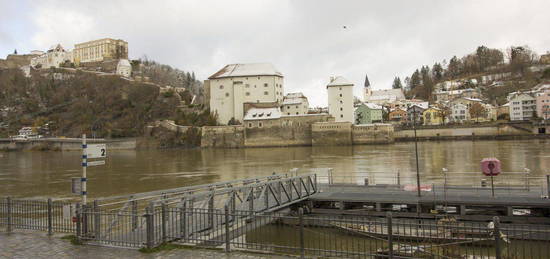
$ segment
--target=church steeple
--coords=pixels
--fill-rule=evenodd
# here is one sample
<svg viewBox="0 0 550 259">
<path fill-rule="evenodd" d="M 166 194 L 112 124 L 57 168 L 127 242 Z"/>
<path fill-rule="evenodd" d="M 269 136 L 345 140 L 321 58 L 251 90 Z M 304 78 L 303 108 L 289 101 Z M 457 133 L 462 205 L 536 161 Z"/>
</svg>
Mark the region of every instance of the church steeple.
<svg viewBox="0 0 550 259">
<path fill-rule="evenodd" d="M 365 78 L 364 87 L 367 88 L 371 87 L 370 86 L 370 84 L 367 73 L 365 76 Z"/>
</svg>

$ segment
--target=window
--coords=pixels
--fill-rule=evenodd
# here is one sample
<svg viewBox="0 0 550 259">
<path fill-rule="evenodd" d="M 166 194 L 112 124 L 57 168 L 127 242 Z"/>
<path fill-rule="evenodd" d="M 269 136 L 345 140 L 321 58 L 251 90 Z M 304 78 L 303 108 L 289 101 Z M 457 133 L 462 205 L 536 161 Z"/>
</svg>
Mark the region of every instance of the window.
<svg viewBox="0 0 550 259">
<path fill-rule="evenodd" d="M 250 96 L 250 92 L 246 92 L 245 94 L 246 96 Z"/>
<path fill-rule="evenodd" d="M 340 97 L 342 97 L 342 94 L 339 94 Z"/>
<path fill-rule="evenodd" d="M 340 108 L 340 111 L 343 111 L 343 108 Z"/>
<path fill-rule="evenodd" d="M 220 84 L 219 89 L 224 89 L 224 87 L 225 86 L 221 85 Z"/>
<path fill-rule="evenodd" d="M 341 113 L 340 117 L 343 118 L 343 115 Z"/>
<path fill-rule="evenodd" d="M 261 122 L 259 122 L 259 127 L 261 128 L 263 126 Z"/>
<path fill-rule="evenodd" d="M 296 116 L 297 115 L 300 113 L 296 112 Z"/>
<path fill-rule="evenodd" d="M 268 84 L 266 83 L 264 83 L 264 87 L 268 87 Z"/>
<path fill-rule="evenodd" d="M 229 97 L 229 93 L 226 93 L 225 96 L 228 97 Z"/>
<path fill-rule="evenodd" d="M 287 115 L 290 115 L 290 113 L 287 113 Z"/>
<path fill-rule="evenodd" d="M 297 108 L 299 108 L 298 104 L 296 107 Z"/>
<path fill-rule="evenodd" d="M 269 94 L 268 91 L 264 91 L 264 95 L 268 95 Z"/>
<path fill-rule="evenodd" d="M 340 86 L 339 88 L 340 92 L 342 89 Z"/>
<path fill-rule="evenodd" d="M 290 109 L 290 106 L 287 106 L 287 109 Z"/>
<path fill-rule="evenodd" d="M 248 125 L 250 129 L 252 127 L 252 123 L 250 123 Z"/>
<path fill-rule="evenodd" d="M 343 104 L 343 101 L 340 100 L 340 104 Z"/>
<path fill-rule="evenodd" d="M 245 88 L 249 88 L 251 86 L 249 84 L 245 84 Z"/>
</svg>

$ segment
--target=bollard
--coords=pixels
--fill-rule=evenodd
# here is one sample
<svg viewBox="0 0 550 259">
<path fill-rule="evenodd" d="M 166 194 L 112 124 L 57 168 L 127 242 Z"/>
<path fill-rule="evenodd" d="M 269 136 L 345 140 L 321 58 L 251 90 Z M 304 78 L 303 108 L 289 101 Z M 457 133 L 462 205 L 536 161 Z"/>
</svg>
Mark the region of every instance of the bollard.
<svg viewBox="0 0 550 259">
<path fill-rule="evenodd" d="M 52 202 L 51 198 L 48 198 L 47 203 L 47 211 L 48 215 L 47 217 L 48 223 L 47 221 L 48 229 L 48 235 L 52 235 L 53 234 L 52 223 Z"/>
<path fill-rule="evenodd" d="M 496 217 L 493 217 L 494 228 L 493 233 L 495 240 L 495 258 L 497 259 L 501 259 L 502 257 L 501 253 L 500 236 L 500 224 L 499 217 L 495 216 Z"/>
<path fill-rule="evenodd" d="M 134 230 L 138 228 L 138 205 L 136 200 L 132 200 L 134 201 L 131 201 L 132 219 L 132 229 Z"/>
<path fill-rule="evenodd" d="M 163 202 L 161 206 L 161 224 L 162 238 L 162 242 L 166 242 L 167 238 L 167 223 L 166 225 L 167 217 L 167 208 L 165 203 Z"/>
<path fill-rule="evenodd" d="M 10 197 L 8 197 L 6 198 L 7 208 L 7 231 L 8 233 L 12 231 L 12 201 Z"/>
<path fill-rule="evenodd" d="M 147 207 L 146 210 L 146 212 L 144 216 L 146 219 L 146 244 L 147 248 L 153 248 L 154 246 L 154 215 L 152 214 L 151 207 Z"/>
<path fill-rule="evenodd" d="M 94 218 L 93 216 L 94 222 L 94 231 L 96 239 L 98 239 L 99 241 L 100 236 L 101 220 L 101 216 L 100 211 L 97 200 L 94 200 L 93 204 Z"/>
<path fill-rule="evenodd" d="M 305 258 L 305 247 L 304 232 L 303 213 L 303 208 L 299 208 L 298 211 L 299 221 L 299 225 L 300 251 L 300 258 Z"/>
<path fill-rule="evenodd" d="M 230 231 L 229 220 L 230 216 L 229 213 L 229 209 L 227 205 L 224 206 L 225 224 L 225 252 L 230 252 Z"/>
<path fill-rule="evenodd" d="M 76 230 L 77 240 L 80 241 L 82 234 L 81 216 L 81 205 L 82 204 L 78 203 L 76 205 Z"/>
<path fill-rule="evenodd" d="M 386 219 L 387 217 L 387 223 L 388 241 L 388 258 L 393 258 L 393 238 L 392 219 L 392 214 L 391 212 L 387 212 Z"/>
</svg>

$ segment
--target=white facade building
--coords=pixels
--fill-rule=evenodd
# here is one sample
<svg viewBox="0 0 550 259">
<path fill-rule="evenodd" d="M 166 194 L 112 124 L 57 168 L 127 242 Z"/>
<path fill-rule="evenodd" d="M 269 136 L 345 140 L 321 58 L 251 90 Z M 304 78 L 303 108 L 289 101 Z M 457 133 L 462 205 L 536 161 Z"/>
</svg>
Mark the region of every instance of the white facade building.
<svg viewBox="0 0 550 259">
<path fill-rule="evenodd" d="M 406 99 L 402 90 L 403 89 L 391 89 L 375 90 L 371 90 L 369 86 L 364 89 L 364 102 L 377 104 L 378 105 L 385 105 L 399 101 Z"/>
<path fill-rule="evenodd" d="M 335 78 L 331 78 L 330 82 L 327 86 L 328 98 L 328 108 L 329 114 L 335 118 L 335 122 L 354 122 L 354 111 L 353 102 L 354 98 L 353 93 L 353 87 L 355 85 L 343 77 L 339 76 Z"/>
<path fill-rule="evenodd" d="M 42 68 L 58 67 L 62 64 L 66 62 L 73 62 L 73 56 L 71 51 L 67 51 L 59 44 L 56 46 L 51 48 L 45 53 L 37 57 L 32 58 L 30 64 L 33 68 L 39 66 Z"/>
<path fill-rule="evenodd" d="M 131 76 L 132 68 L 130 62 L 126 59 L 120 59 L 117 65 L 116 72 L 117 75 L 120 75 L 124 77 L 129 77 Z"/>
<path fill-rule="evenodd" d="M 220 124 L 227 124 L 232 118 L 242 123 L 244 115 L 244 103 L 276 103 L 279 107 L 283 99 L 284 90 L 283 83 L 283 76 L 272 64 L 266 63 L 253 63 L 251 64 L 231 64 L 226 66 L 211 76 L 205 85 L 210 88 L 206 91 L 209 93 L 210 107 L 211 111 L 217 113 Z"/>
<path fill-rule="evenodd" d="M 285 96 L 281 105 L 281 108 L 282 114 L 287 115 L 303 115 L 308 114 L 309 106 L 308 99 L 300 92 L 298 93 L 289 93 Z"/>
<path fill-rule="evenodd" d="M 515 121 L 528 120 L 533 117 L 536 110 L 536 99 L 529 94 L 522 93 L 518 93 L 510 98 L 510 104 L 509 108 L 510 116 L 510 120 Z"/>
<path fill-rule="evenodd" d="M 456 122 L 461 122 L 468 121 L 470 120 L 470 116 L 468 106 L 464 104 L 460 103 L 456 103 L 451 106 L 451 113 L 450 117 L 451 121 Z"/>
</svg>

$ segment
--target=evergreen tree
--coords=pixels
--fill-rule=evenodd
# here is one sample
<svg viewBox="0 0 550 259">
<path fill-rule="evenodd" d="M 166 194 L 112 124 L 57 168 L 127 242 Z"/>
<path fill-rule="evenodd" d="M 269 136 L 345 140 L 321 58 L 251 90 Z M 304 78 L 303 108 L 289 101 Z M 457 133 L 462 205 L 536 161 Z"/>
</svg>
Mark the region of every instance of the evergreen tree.
<svg viewBox="0 0 550 259">
<path fill-rule="evenodd" d="M 441 64 L 437 62 L 433 65 L 432 71 L 432 75 L 434 80 L 437 81 L 437 82 L 442 80 L 443 78 L 443 68 Z"/>
<path fill-rule="evenodd" d="M 18 54 L 17 49 L 15 49 L 13 54 L 17 55 Z"/>
<path fill-rule="evenodd" d="M 417 87 L 421 85 L 421 78 L 419 70 L 417 69 L 412 75 L 410 79 L 410 88 L 411 90 L 416 88 Z"/>
<path fill-rule="evenodd" d="M 402 84 L 400 79 L 399 77 L 395 77 L 392 85 L 392 89 L 400 89 L 402 88 Z"/>
</svg>

